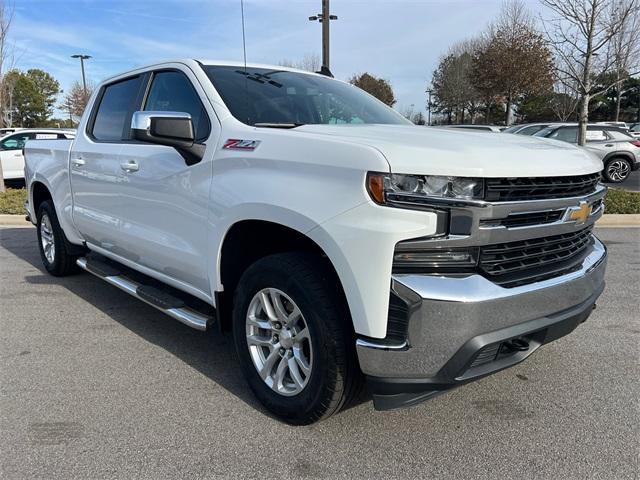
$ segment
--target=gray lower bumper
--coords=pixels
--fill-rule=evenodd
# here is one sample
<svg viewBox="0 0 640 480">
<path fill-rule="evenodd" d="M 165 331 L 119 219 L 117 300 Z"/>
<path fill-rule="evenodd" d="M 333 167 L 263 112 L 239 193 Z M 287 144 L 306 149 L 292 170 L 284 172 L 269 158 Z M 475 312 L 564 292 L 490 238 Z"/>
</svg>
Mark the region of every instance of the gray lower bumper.
<svg viewBox="0 0 640 480">
<path fill-rule="evenodd" d="M 464 277 L 452 277 L 417 275 L 398 275 L 393 277 L 394 282 L 416 307 L 409 318 L 408 343 L 394 347 L 363 339 L 357 340 L 357 351 L 361 368 L 364 374 L 371 377 L 413 379 L 426 379 L 439 377 L 445 367 L 471 340 L 478 338 L 486 338 L 492 332 L 503 331 L 519 325 L 531 325 L 535 319 L 550 325 L 558 315 L 589 302 L 593 303 L 604 287 L 604 276 L 606 264 L 606 247 L 596 239 L 590 253 L 585 259 L 580 269 L 569 274 L 533 284 L 512 288 L 503 288 L 478 275 L 471 275 Z M 464 372 L 454 373 L 451 381 L 464 377 Z M 513 356 L 513 363 L 517 363 L 519 356 Z M 505 365 L 496 365 L 495 370 L 502 369 Z M 517 334 L 522 335 L 528 333 L 524 331 Z"/>
</svg>

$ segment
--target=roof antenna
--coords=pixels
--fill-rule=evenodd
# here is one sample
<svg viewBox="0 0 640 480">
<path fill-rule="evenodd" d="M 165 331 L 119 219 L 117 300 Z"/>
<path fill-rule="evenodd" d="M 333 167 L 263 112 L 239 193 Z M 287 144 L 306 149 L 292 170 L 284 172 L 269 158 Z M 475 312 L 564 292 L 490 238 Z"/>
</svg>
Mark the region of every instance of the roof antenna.
<svg viewBox="0 0 640 480">
<path fill-rule="evenodd" d="M 245 109 L 247 124 L 249 124 L 249 105 L 248 84 L 248 80 L 246 47 L 245 25 L 244 10 L 244 1 L 240 0 L 241 8 L 242 30 L 243 51 L 244 65 L 244 71 L 245 93 Z"/>
<path fill-rule="evenodd" d="M 243 47 L 244 65 L 245 75 L 247 72 L 247 66 L 246 45 L 245 28 L 244 7 L 244 1 L 240 0 L 241 6 L 242 31 Z"/>
</svg>

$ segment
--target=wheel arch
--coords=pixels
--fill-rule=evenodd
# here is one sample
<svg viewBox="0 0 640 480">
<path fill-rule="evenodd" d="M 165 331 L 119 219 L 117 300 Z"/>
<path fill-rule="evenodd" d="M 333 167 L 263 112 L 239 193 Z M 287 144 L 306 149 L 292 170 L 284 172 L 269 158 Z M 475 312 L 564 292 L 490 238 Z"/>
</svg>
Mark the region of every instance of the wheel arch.
<svg viewBox="0 0 640 480">
<path fill-rule="evenodd" d="M 49 200 L 53 201 L 53 197 L 48 187 L 42 182 L 36 180 L 31 184 L 30 189 L 30 201 L 31 209 L 34 215 L 33 220 L 36 221 L 37 217 L 37 213 L 40 206 L 44 201 Z M 55 203 L 54 206 L 55 209 Z"/>
<path fill-rule="evenodd" d="M 631 152 L 623 151 L 615 151 L 607 154 L 603 159 L 603 166 L 606 166 L 606 163 L 614 159 L 615 158 L 623 158 L 629 161 L 632 165 L 633 166 L 635 160 L 632 153 Z"/>
<path fill-rule="evenodd" d="M 272 254 L 291 252 L 309 252 L 319 256 L 325 260 L 334 279 L 337 288 L 344 302 L 345 308 L 349 309 L 349 304 L 347 300 L 343 283 L 333 262 L 322 247 L 302 231 L 275 221 L 260 219 L 245 219 L 233 223 L 226 231 L 220 243 L 216 272 L 218 285 L 223 287 L 215 291 L 216 307 L 221 328 L 226 329 L 230 323 L 234 292 L 243 273 L 254 263 L 258 260 Z M 351 322 L 350 328 L 354 329 Z"/>
</svg>

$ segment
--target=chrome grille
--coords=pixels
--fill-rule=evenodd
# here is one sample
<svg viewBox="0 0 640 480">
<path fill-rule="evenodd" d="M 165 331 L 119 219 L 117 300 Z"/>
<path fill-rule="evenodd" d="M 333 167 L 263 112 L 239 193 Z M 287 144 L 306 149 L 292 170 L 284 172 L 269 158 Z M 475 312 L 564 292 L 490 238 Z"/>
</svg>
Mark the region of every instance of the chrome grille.
<svg viewBox="0 0 640 480">
<path fill-rule="evenodd" d="M 513 287 L 539 281 L 568 273 L 572 270 L 579 267 L 592 240 L 591 227 L 579 231 L 547 237 L 531 239 L 481 247 L 480 252 L 479 267 L 481 271 L 493 281 L 505 287 Z"/>
<path fill-rule="evenodd" d="M 565 212 L 565 208 L 560 210 L 552 210 L 536 212 L 513 213 L 502 219 L 490 219 L 480 220 L 480 227 L 504 227 L 511 228 L 533 226 L 547 224 L 556 222 L 560 220 Z"/>
<path fill-rule="evenodd" d="M 586 195 L 594 192 L 601 178 L 599 173 L 585 175 L 557 177 L 491 178 L 485 179 L 485 201 L 516 201 L 573 197 Z"/>
</svg>

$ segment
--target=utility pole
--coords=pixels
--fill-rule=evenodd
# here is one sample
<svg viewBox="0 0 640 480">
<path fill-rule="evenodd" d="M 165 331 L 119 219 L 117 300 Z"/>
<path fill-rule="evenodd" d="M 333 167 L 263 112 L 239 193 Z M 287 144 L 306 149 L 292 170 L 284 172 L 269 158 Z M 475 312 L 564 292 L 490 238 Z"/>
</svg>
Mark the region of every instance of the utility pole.
<svg viewBox="0 0 640 480">
<path fill-rule="evenodd" d="M 428 95 L 428 102 L 427 106 L 428 110 L 428 120 L 427 125 L 430 126 L 431 126 L 431 103 L 432 89 L 427 89 L 426 92 Z"/>
<path fill-rule="evenodd" d="M 309 21 L 319 21 L 322 25 L 322 67 L 330 73 L 330 21 L 339 19 L 336 15 L 330 15 L 330 9 L 329 0 L 322 0 L 322 13 L 309 17 Z"/>
<path fill-rule="evenodd" d="M 79 58 L 80 60 L 81 65 L 82 77 L 83 89 L 85 97 L 87 96 L 87 92 L 86 81 L 85 76 L 84 61 L 85 60 L 92 58 L 91 56 L 82 54 L 75 54 L 70 57 L 73 58 Z"/>
</svg>

